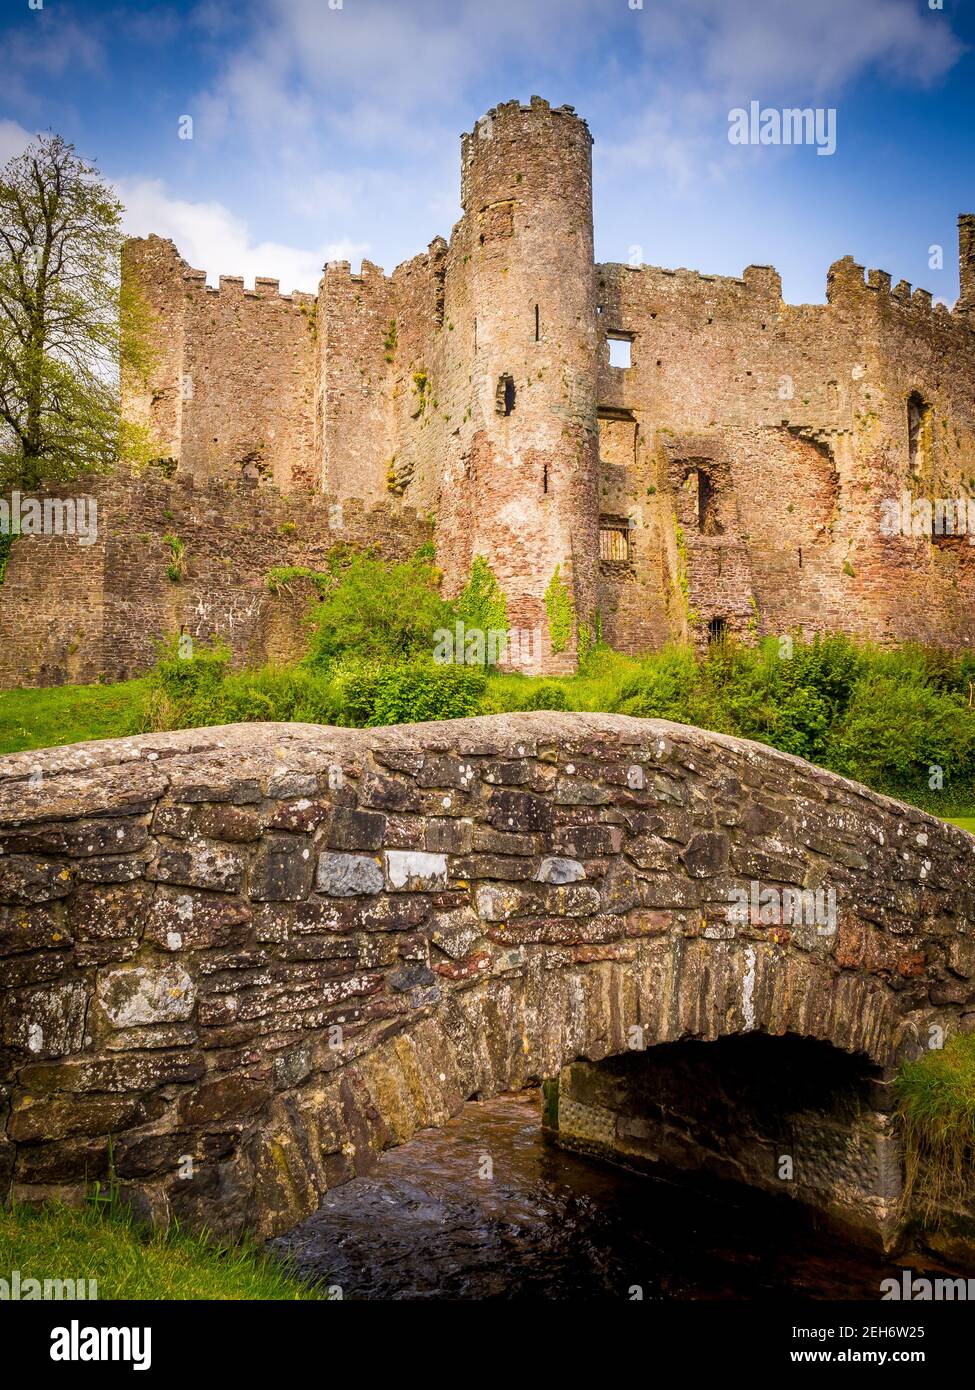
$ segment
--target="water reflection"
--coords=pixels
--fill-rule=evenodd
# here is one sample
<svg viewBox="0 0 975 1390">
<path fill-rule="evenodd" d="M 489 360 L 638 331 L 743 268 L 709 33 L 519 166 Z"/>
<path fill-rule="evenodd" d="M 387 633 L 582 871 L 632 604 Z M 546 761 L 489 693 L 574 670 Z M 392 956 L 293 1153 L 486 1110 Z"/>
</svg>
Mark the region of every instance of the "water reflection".
<svg viewBox="0 0 975 1390">
<path fill-rule="evenodd" d="M 649 1177 L 586 1161 L 552 1147 L 541 1137 L 539 1093 L 525 1092 L 470 1104 L 443 1129 L 420 1132 L 409 1144 L 382 1155 L 372 1175 L 360 1177 L 329 1194 L 318 1212 L 274 1244 L 292 1254 L 302 1269 L 341 1286 L 345 1299 L 626 1299 L 637 1285 L 646 1299 L 878 1298 L 880 1280 L 898 1269 L 881 1255 L 855 1249 L 815 1227 L 814 1220 L 793 1202 L 719 1184 L 705 1189 L 689 1180 Z"/>
</svg>

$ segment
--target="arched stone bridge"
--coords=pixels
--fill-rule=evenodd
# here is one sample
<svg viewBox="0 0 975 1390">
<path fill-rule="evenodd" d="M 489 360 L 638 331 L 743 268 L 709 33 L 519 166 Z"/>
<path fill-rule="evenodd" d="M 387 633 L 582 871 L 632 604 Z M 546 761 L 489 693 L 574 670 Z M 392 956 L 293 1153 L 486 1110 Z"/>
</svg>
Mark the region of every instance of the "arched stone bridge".
<svg viewBox="0 0 975 1390">
<path fill-rule="evenodd" d="M 953 827 L 767 747 L 658 721 L 548 712 L 373 730 L 343 730 L 302 725 L 244 725 L 95 743 L 0 758 L 0 1018 L 2 1022 L 0 1189 L 25 1197 L 74 1193 L 107 1171 L 110 1145 L 118 1179 L 156 1215 L 272 1234 L 291 1226 L 381 1149 L 446 1120 L 468 1099 L 554 1077 L 576 1059 L 598 1060 L 664 1041 L 756 1032 L 820 1038 L 885 1070 L 924 1043 L 929 1026 L 964 1027 L 975 1009 L 975 839 Z M 758 895 L 736 920 L 734 903 Z"/>
</svg>

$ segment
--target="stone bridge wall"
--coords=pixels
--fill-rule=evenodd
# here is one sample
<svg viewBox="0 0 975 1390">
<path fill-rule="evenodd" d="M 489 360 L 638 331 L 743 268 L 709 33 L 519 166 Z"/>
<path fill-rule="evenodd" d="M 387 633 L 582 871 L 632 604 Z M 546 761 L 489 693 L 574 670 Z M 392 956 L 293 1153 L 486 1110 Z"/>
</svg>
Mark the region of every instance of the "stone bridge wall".
<svg viewBox="0 0 975 1390">
<path fill-rule="evenodd" d="M 665 723 L 614 716 L 537 713 L 367 731 L 295 725 L 243 725 L 96 743 L 0 758 L 0 1194 L 74 1196 L 109 1168 L 150 1212 L 225 1230 L 283 1231 L 315 1207 L 323 1193 L 423 1126 L 442 1124 L 467 1099 L 557 1076 L 568 1063 L 623 1054 L 640 1028 L 644 1044 L 758 1031 L 820 1038 L 883 1069 L 921 1045 L 932 1021 L 954 1030 L 975 1024 L 975 838 L 915 810 L 763 746 Z M 835 924 L 786 923 L 774 909 L 729 922 L 730 894 L 753 883 L 835 891 Z"/>
</svg>

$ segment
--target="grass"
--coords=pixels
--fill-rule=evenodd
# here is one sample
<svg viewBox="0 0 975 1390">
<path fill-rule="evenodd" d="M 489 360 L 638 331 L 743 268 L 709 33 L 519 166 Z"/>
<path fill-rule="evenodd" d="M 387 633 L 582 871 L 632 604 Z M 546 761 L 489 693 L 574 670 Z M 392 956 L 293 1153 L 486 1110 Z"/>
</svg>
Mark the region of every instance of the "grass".
<svg viewBox="0 0 975 1390">
<path fill-rule="evenodd" d="M 0 754 L 103 738 L 122 737 L 139 731 L 147 681 L 139 679 L 111 685 L 65 686 L 36 689 L 15 689 L 0 692 Z"/>
<path fill-rule="evenodd" d="M 136 733 L 143 729 L 178 727 L 181 723 L 157 708 L 160 698 L 158 667 L 152 676 L 113 685 L 69 686 L 0 692 L 0 754 Z M 528 708 L 560 708 L 585 711 L 619 710 L 635 714 L 655 713 L 723 729 L 721 711 L 708 708 L 685 710 L 677 698 L 673 710 L 666 683 L 652 687 L 648 698 L 643 685 L 647 675 L 640 660 L 603 649 L 581 674 L 564 677 L 535 678 L 517 674 L 490 674 L 476 712 L 499 713 Z M 246 719 L 292 718 L 319 723 L 349 722 L 348 711 L 328 698 L 328 677 L 298 666 L 277 671 L 268 668 L 219 678 L 212 708 L 198 701 L 186 723 L 203 724 Z M 916 776 L 894 783 L 862 771 L 858 779 L 975 833 L 975 799 L 971 777 L 960 777 L 954 787 L 929 792 L 920 764 Z M 762 729 L 746 731 L 775 746 L 778 738 Z M 659 660 L 666 675 L 667 657 L 664 653 Z M 181 675 L 183 663 L 170 662 Z"/>
<path fill-rule="evenodd" d="M 975 1156 L 975 1034 L 955 1034 L 941 1048 L 929 1050 L 922 1058 L 901 1066 L 894 1084 L 905 1152 L 905 1204 L 910 1204 L 922 1219 L 932 1218 L 943 1204 L 970 1197 L 973 1160 Z"/>
<path fill-rule="evenodd" d="M 203 1234 L 192 1234 L 175 1227 L 164 1233 L 155 1233 L 135 1223 L 118 1203 L 109 1199 L 107 1211 L 100 1210 L 101 1198 L 97 1197 L 80 1209 L 53 1203 L 37 1210 L 20 1204 L 0 1207 L 0 1270 L 8 1280 L 13 1270 L 19 1270 L 22 1284 L 26 1280 L 95 1280 L 99 1300 L 319 1300 L 326 1297 L 324 1289 L 301 1282 L 280 1262 L 252 1243 L 221 1244 Z"/>
</svg>

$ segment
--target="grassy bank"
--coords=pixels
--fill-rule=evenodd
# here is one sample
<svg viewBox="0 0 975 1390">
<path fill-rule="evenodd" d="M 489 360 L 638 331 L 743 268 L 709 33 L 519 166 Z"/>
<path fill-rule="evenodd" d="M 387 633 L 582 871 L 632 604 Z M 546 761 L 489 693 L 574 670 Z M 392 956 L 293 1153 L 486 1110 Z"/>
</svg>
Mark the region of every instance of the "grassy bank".
<svg viewBox="0 0 975 1390">
<path fill-rule="evenodd" d="M 117 685 L 0 693 L 0 752 L 131 733 L 266 720 L 360 727 L 538 709 L 595 711 L 664 718 L 769 744 L 945 817 L 975 817 L 975 653 L 955 653 L 908 643 L 890 650 L 835 634 L 806 641 L 798 633 L 747 644 L 722 639 L 700 656 L 677 643 L 641 656 L 622 655 L 599 643 L 599 618 L 578 625 L 582 653 L 578 674 L 560 679 L 501 674 L 485 662 L 485 635 L 507 630 L 506 601 L 482 557 L 477 558 L 468 585 L 455 600 L 445 600 L 427 547 L 406 563 L 390 564 L 377 555 L 336 550 L 326 570 L 310 576 L 317 600 L 310 604 L 306 654 L 291 665 L 233 672 L 228 649 L 220 641 L 181 646 L 175 636 L 161 644 L 155 668 L 144 680 Z M 290 571 L 269 574 L 269 588 L 294 578 Z M 455 630 L 475 641 L 452 650 Z"/>
<path fill-rule="evenodd" d="M 943 1205 L 971 1200 L 973 1166 L 975 1162 L 975 1034 L 956 1034 L 942 1048 L 932 1049 L 918 1060 L 901 1066 L 894 1085 L 905 1152 L 905 1201 L 923 1220 L 935 1216 Z"/>
<path fill-rule="evenodd" d="M 0 754 L 96 739 L 118 737 L 138 732 L 143 722 L 147 685 L 146 680 L 134 680 L 112 685 L 70 686 L 36 689 L 19 689 L 0 692 Z"/>
<path fill-rule="evenodd" d="M 106 1214 L 90 1203 L 81 1209 L 52 1204 L 36 1210 L 18 1204 L 0 1209 L 0 1270 L 8 1280 L 15 1269 L 20 1272 L 21 1288 L 27 1279 L 96 1281 L 99 1300 L 317 1300 L 325 1297 L 324 1291 L 298 1281 L 281 1264 L 252 1244 L 229 1246 L 176 1229 L 159 1235 L 137 1225 L 117 1206 Z"/>
</svg>

